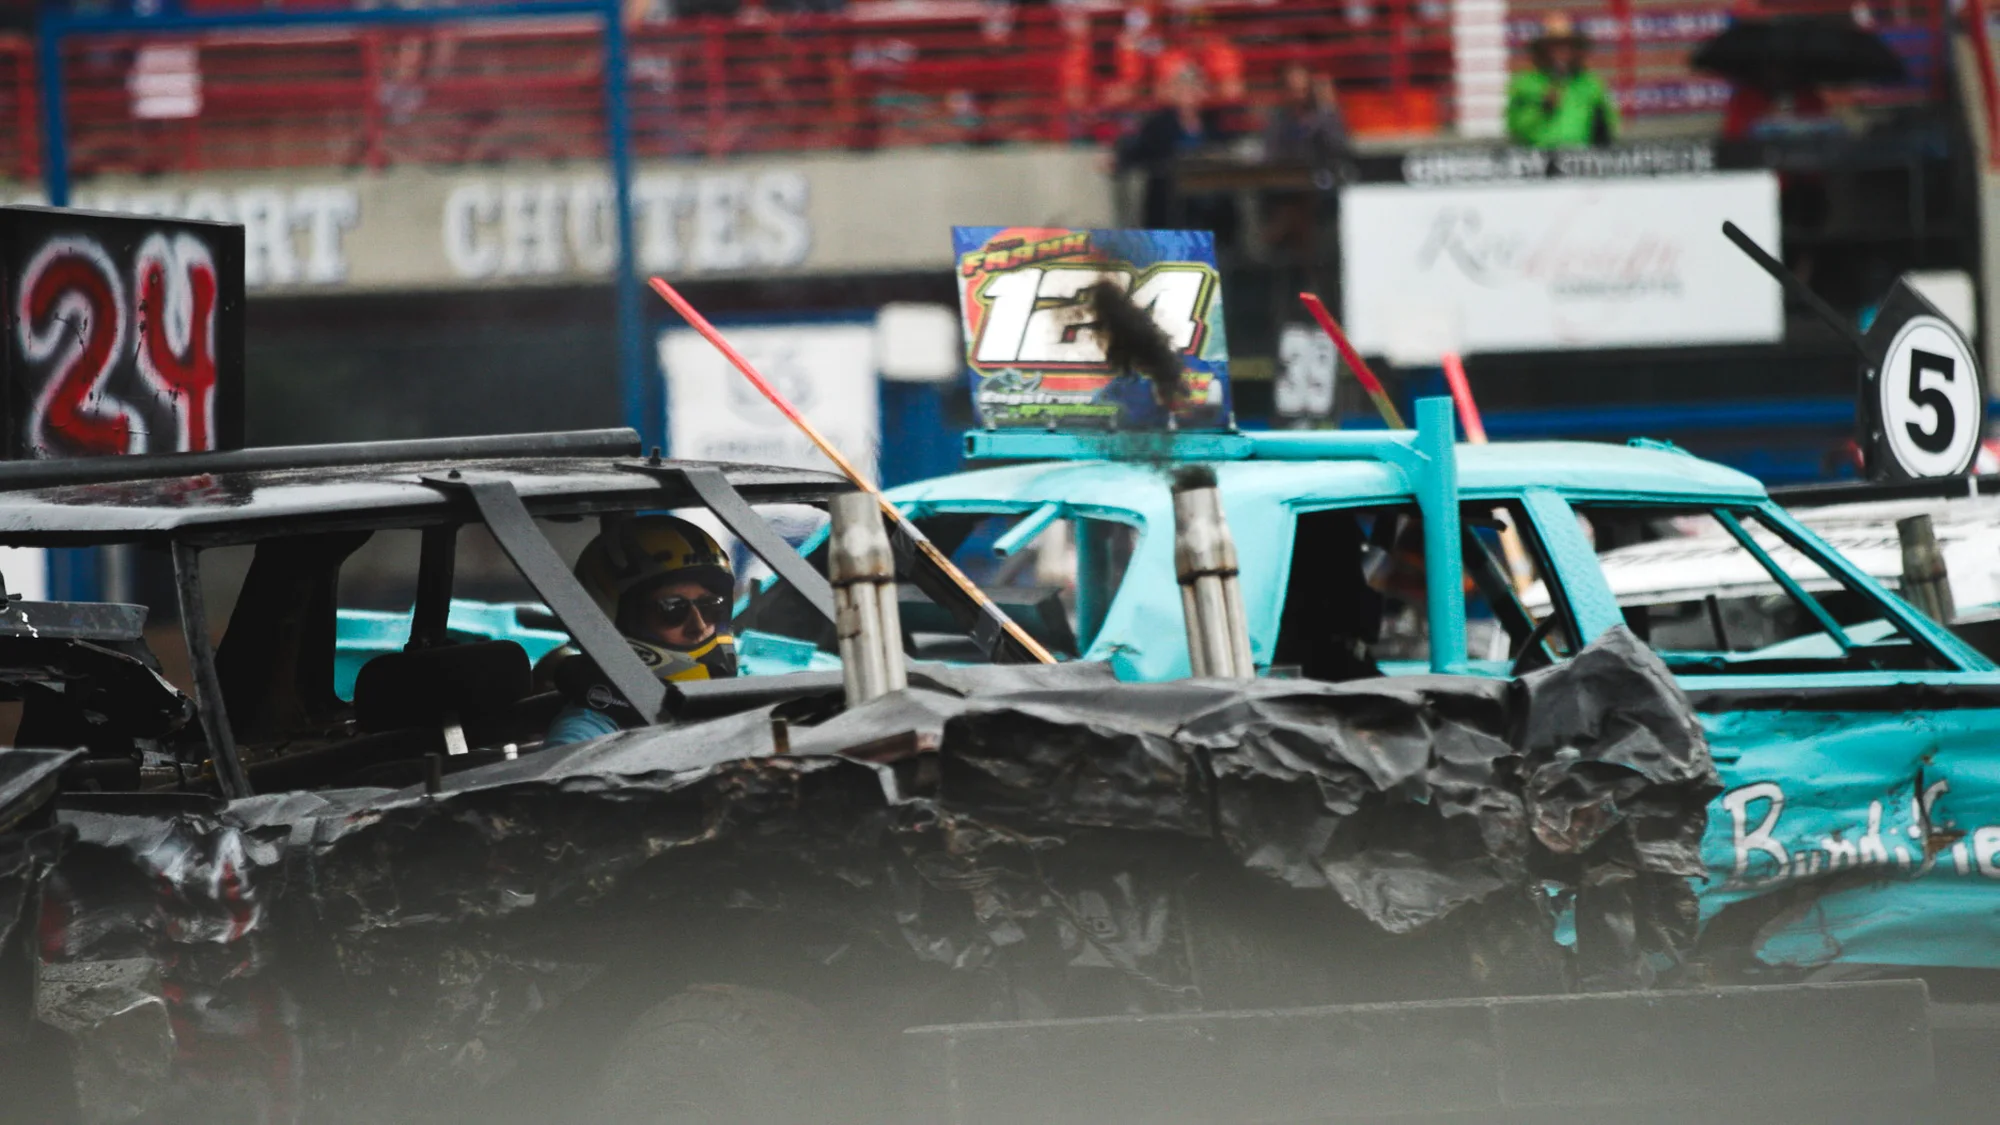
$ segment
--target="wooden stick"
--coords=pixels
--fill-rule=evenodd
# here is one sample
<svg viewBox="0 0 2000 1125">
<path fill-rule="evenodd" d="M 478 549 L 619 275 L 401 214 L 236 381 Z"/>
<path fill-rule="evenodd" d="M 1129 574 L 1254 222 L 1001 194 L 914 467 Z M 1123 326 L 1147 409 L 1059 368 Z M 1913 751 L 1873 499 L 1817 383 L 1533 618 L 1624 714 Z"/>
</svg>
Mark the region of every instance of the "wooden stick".
<svg viewBox="0 0 2000 1125">
<path fill-rule="evenodd" d="M 1393 429 L 1405 429 L 1409 428 L 1381 383 L 1351 343 L 1318 297 L 1310 292 L 1301 292 L 1300 299 L 1325 333 L 1329 336 L 1372 400 L 1385 422 Z"/>
<path fill-rule="evenodd" d="M 902 514 L 877 486 L 863 477 L 851 462 L 748 361 L 724 336 L 663 278 L 653 277 L 648 281 L 653 289 L 745 376 L 760 393 L 794 424 L 855 486 L 871 495 L 883 512 L 934 566 L 983 612 L 995 617 L 1009 638 L 1040 663 L 1055 663 L 1055 658 L 996 605 Z"/>
</svg>

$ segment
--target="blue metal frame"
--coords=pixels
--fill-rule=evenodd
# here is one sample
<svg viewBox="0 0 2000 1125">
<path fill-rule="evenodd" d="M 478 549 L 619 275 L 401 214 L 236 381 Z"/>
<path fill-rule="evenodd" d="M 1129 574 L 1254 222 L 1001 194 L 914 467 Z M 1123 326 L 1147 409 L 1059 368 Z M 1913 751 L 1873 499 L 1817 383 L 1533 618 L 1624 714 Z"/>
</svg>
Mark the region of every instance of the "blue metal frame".
<svg viewBox="0 0 2000 1125">
<path fill-rule="evenodd" d="M 631 208 L 632 160 L 626 74 L 626 43 L 617 0 L 538 0 L 435 9 L 381 9 L 369 12 L 317 10 L 190 15 L 185 14 L 73 16 L 51 7 L 43 12 L 38 29 L 38 60 L 43 122 L 44 188 L 51 206 L 68 206 L 70 190 L 60 46 L 68 36 L 98 33 L 181 33 L 213 30 L 324 26 L 414 26 L 555 16 L 591 16 L 603 21 L 606 56 L 605 110 L 620 250 L 616 280 L 620 375 L 626 421 L 648 445 L 664 445 L 664 417 L 657 380 L 647 378 L 639 278 L 636 269 L 636 237 Z"/>
<path fill-rule="evenodd" d="M 73 16 L 50 4 L 43 9 L 37 31 L 37 59 L 42 107 L 44 190 L 51 206 L 68 206 L 71 192 L 66 143 L 67 121 L 61 62 L 61 42 L 71 35 L 117 33 L 181 33 L 242 28 L 424 25 L 556 16 L 591 16 L 603 21 L 605 50 L 605 107 L 618 242 L 618 262 L 614 280 L 621 396 L 626 424 L 640 433 L 643 445 L 654 448 L 665 446 L 664 379 L 648 377 L 631 192 L 632 164 L 625 36 L 617 0 L 537 0 L 436 9 L 312 10 L 189 15 L 185 14 Z M 79 550 L 51 556 L 51 589 L 81 601 L 101 597 L 101 570 L 88 550 Z"/>
</svg>

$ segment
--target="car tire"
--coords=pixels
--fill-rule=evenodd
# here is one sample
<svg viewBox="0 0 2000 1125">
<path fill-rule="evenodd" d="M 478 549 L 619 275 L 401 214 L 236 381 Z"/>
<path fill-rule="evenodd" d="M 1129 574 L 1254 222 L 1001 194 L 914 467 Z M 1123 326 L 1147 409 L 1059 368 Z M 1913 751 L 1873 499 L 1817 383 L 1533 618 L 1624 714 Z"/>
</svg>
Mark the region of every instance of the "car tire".
<svg viewBox="0 0 2000 1125">
<path fill-rule="evenodd" d="M 733 985 L 703 985 L 687 989 L 644 1012 L 611 1047 L 597 1076 L 592 1121 L 606 1125 L 721 1125 L 727 1123 L 845 1125 L 862 1119 L 856 1110 L 867 1087 L 861 1059 L 847 1047 L 831 1021 L 813 1005 L 783 993 Z"/>
</svg>

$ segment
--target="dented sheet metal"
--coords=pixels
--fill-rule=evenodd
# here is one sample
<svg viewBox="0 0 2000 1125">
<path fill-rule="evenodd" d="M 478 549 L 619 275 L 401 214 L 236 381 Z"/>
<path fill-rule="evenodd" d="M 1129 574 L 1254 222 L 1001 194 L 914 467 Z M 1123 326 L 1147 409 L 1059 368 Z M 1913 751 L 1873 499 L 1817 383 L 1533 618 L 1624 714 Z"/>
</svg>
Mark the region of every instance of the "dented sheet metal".
<svg viewBox="0 0 2000 1125">
<path fill-rule="evenodd" d="M 1953 698 L 1893 685 L 1853 688 L 1836 696 L 1807 691 L 1722 701 L 1704 719 L 1726 788 L 1711 814 L 1703 849 L 1712 880 L 1702 897 L 1708 945 L 1719 957 L 1731 951 L 1772 966 L 1811 968 L 1837 961 L 1859 964 L 2000 968 L 2000 915 L 1992 908 L 2000 874 L 2000 760 L 1992 752 L 2000 737 L 2000 700 L 1981 690 Z"/>
<path fill-rule="evenodd" d="M 86 1090 L 88 1120 L 135 1120 L 193 1099 L 253 1108 L 267 1120 L 418 1120 L 465 1111 L 469 1091 L 498 1088 L 547 1048 L 545 1026 L 597 1004 L 608 1011 L 658 981 L 727 979 L 732 965 L 788 966 L 797 990 L 891 1023 L 1136 1014 L 1646 983 L 1691 943 L 1703 809 L 1718 787 L 1702 732 L 1664 667 L 1629 634 L 1617 629 L 1567 663 L 1513 682 L 1417 676 L 1333 685 L 1296 681 L 1117 684 L 1100 668 L 923 669 L 913 688 L 852 710 L 811 698 L 694 725 L 634 731 L 454 774 L 440 792 L 349 790 L 220 802 L 134 797 L 79 802 L 62 813 L 78 839 L 56 873 L 48 975 L 82 983 L 46 992 L 43 1018 L 94 1044 L 93 1063 L 127 1075 Z M 1575 954 L 1557 939 L 1574 912 Z"/>
</svg>

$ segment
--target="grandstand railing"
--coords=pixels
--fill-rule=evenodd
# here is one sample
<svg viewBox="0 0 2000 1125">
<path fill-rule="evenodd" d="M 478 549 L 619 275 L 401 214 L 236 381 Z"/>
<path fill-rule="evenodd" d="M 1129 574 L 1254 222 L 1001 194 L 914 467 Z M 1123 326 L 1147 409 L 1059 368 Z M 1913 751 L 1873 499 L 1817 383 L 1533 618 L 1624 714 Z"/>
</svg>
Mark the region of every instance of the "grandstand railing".
<svg viewBox="0 0 2000 1125">
<path fill-rule="evenodd" d="M 604 148 L 601 33 L 591 20 L 211 33 L 177 37 L 75 36 L 62 50 L 73 172 L 146 174 L 305 166 L 348 167 L 599 158 Z M 638 27 L 629 38 L 633 150 L 642 157 L 713 156 L 782 151 L 1108 140 L 1147 96 L 1119 84 L 1124 11 L 1113 5 L 1064 15 L 1048 9 L 947 3 L 860 3 L 842 14 L 695 19 Z M 1444 0 L 1217 3 L 1163 33 L 1200 55 L 1206 44 L 1225 43 L 1240 56 L 1247 85 L 1244 113 L 1277 98 L 1284 68 L 1294 62 L 1335 75 L 1351 128 L 1358 133 L 1435 133 L 1453 121 L 1450 4 Z M 1516 0 L 1508 28 L 1515 68 L 1547 13 L 1565 11 L 1598 43 L 1592 58 L 1631 116 L 1714 113 L 1728 96 L 1726 84 L 1688 69 L 1691 48 L 1726 25 L 1728 4 L 1641 0 L 1567 5 Z M 1768 8 L 1859 14 L 1910 63 L 1910 83 L 1851 95 L 1867 105 L 1937 97 L 1946 4 L 1923 0 L 1876 6 L 1868 0 L 1766 0 Z M 0 110 L 18 123 L 10 137 L 0 132 L 0 173 L 27 180 L 38 175 L 39 129 L 32 43 L 0 38 Z M 142 49 L 166 44 L 194 47 L 198 108 L 186 116 L 141 116 L 133 73 Z M 195 0 L 196 11 L 230 11 L 231 0 Z"/>
</svg>

